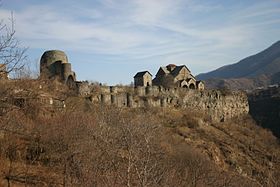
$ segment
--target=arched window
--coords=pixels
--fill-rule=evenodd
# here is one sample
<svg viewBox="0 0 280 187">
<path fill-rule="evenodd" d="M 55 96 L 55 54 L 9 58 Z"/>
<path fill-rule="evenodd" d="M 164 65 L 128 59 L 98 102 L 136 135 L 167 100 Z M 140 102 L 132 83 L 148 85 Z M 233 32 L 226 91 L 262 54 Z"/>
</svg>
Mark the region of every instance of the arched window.
<svg viewBox="0 0 280 187">
<path fill-rule="evenodd" d="M 189 86 L 190 89 L 195 89 L 195 86 L 192 82 Z"/>
</svg>

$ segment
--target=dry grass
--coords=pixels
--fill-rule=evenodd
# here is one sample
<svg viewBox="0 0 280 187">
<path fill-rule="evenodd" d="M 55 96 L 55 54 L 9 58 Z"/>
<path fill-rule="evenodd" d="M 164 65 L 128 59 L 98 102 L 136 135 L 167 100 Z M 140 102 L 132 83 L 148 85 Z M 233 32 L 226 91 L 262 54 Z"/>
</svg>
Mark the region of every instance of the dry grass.
<svg viewBox="0 0 280 187">
<path fill-rule="evenodd" d="M 67 101 L 67 109 L 50 113 L 46 115 L 37 115 L 30 106 L 37 106 L 40 114 L 42 111 L 40 106 L 31 104 L 24 107 L 9 111 L 0 117 L 0 185 L 41 186 L 242 186 L 278 186 L 280 152 L 279 141 L 268 131 L 256 126 L 253 120 L 247 116 L 223 123 L 213 124 L 199 112 L 184 110 L 161 108 L 148 108 L 128 109 L 93 105 L 88 101 L 75 97 L 69 97 Z"/>
</svg>

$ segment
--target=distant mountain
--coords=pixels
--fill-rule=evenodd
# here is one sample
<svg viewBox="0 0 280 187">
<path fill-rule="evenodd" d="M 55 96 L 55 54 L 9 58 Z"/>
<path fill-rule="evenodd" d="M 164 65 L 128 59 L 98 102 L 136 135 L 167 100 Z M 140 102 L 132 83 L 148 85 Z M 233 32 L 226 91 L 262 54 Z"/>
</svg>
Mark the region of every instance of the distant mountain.
<svg viewBox="0 0 280 187">
<path fill-rule="evenodd" d="M 267 85 L 272 84 L 279 82 L 280 78 L 280 40 L 268 48 L 261 52 L 252 56 L 246 58 L 234 64 L 224 66 L 208 73 L 200 74 L 197 77 L 197 78 L 205 81 L 208 88 L 217 88 L 226 87 L 234 89 L 250 89 L 262 86 L 266 87 Z"/>
</svg>

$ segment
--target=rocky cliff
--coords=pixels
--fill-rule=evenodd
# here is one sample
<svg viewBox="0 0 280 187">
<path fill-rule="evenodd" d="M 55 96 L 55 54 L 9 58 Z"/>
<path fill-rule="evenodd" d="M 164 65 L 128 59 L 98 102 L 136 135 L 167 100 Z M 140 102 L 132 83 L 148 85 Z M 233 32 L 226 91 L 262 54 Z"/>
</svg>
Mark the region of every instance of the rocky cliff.
<svg viewBox="0 0 280 187">
<path fill-rule="evenodd" d="M 258 90 L 249 94 L 249 98 L 250 114 L 255 120 L 258 124 L 265 128 L 267 128 L 271 130 L 274 134 L 276 136 L 280 139 L 280 128 L 279 124 L 280 118 L 280 87 L 272 87 L 268 89 Z"/>
<path fill-rule="evenodd" d="M 181 88 L 168 89 L 156 86 L 146 87 L 139 87 L 135 88 L 131 87 L 116 87 L 98 86 L 87 83 L 81 83 L 78 85 L 79 95 L 89 98 L 92 103 L 100 103 L 106 105 L 113 105 L 119 107 L 130 107 L 134 108 L 139 107 L 174 107 L 202 112 L 214 121 L 224 121 L 231 118 L 249 113 L 249 107 L 247 97 L 243 92 L 225 92 L 217 90 L 198 91 Z"/>
</svg>

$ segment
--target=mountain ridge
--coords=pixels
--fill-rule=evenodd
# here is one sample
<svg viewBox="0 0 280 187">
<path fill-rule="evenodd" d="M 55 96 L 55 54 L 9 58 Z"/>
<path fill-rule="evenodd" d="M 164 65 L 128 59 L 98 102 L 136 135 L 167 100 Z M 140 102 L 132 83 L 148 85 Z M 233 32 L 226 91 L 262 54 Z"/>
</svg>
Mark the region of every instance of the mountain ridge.
<svg viewBox="0 0 280 187">
<path fill-rule="evenodd" d="M 229 83 L 228 87 L 236 89 L 248 89 L 248 87 L 253 88 L 261 86 L 267 86 L 275 83 L 276 78 L 280 71 L 280 40 L 279 40 L 266 49 L 256 54 L 247 57 L 243 59 L 236 63 L 228 65 L 223 66 L 213 71 L 207 72 L 209 73 L 204 73 L 197 75 L 197 78 L 203 80 L 208 84 L 208 88 L 219 88 L 225 86 L 224 84 L 221 84 L 221 82 L 233 82 L 231 81 L 238 82 L 243 85 L 240 87 Z M 246 86 L 246 82 L 251 82 L 251 85 Z"/>
<path fill-rule="evenodd" d="M 279 40 L 266 49 L 256 54 L 247 57 L 243 59 L 236 63 L 228 65 L 223 66 L 213 71 L 207 72 L 209 73 L 204 73 L 197 75 L 198 78 L 204 80 L 211 78 L 231 78 L 250 77 L 254 77 L 261 74 L 266 74 L 266 72 L 260 72 L 259 67 L 260 69 L 263 65 L 268 64 L 274 62 L 277 58 L 277 63 L 279 63 L 279 67 L 277 67 L 277 72 L 274 73 L 276 73 L 280 71 L 280 40 Z M 234 70 L 240 70 L 242 71 L 236 73 L 236 71 L 232 72 Z M 241 69 L 244 68 L 243 70 Z"/>
</svg>

